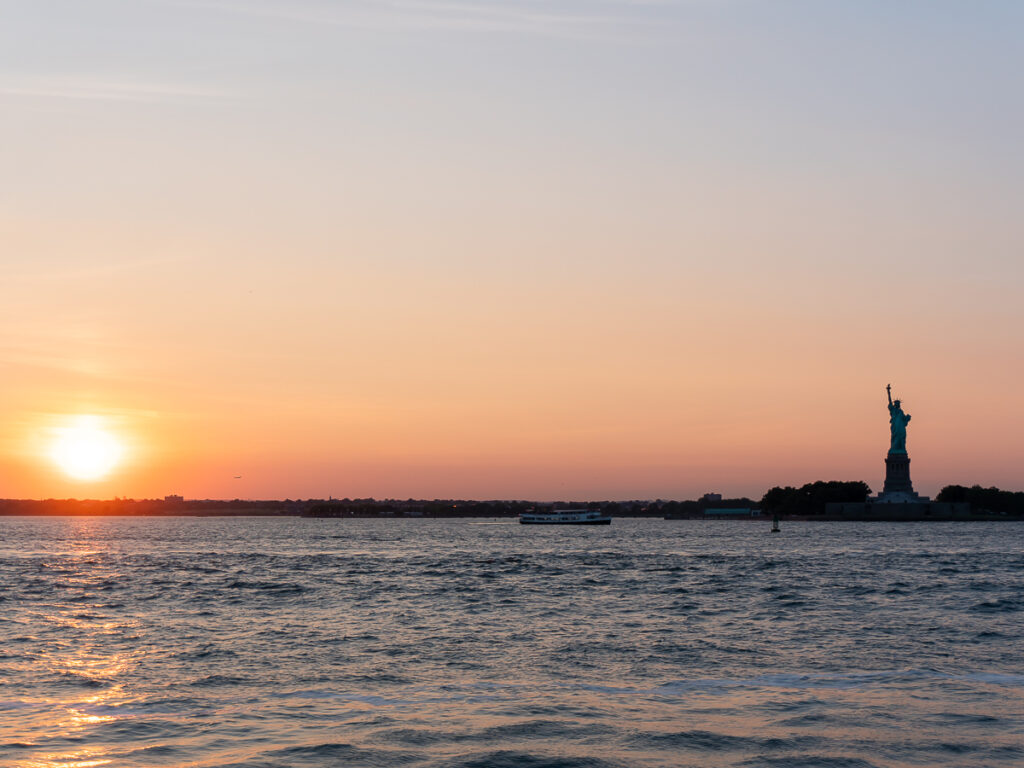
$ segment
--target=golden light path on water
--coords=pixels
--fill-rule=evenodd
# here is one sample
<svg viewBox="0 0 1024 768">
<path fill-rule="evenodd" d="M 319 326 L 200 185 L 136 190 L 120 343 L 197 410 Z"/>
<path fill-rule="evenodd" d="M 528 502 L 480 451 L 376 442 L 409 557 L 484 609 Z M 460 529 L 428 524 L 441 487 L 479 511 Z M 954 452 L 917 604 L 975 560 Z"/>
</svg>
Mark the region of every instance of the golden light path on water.
<svg viewBox="0 0 1024 768">
<path fill-rule="evenodd" d="M 92 728 L 121 719 L 110 712 L 127 697 L 124 679 L 134 666 L 138 653 L 104 650 L 111 637 L 125 635 L 136 622 L 127 618 L 111 621 L 91 611 L 100 596 L 96 590 L 118 575 L 100 564 L 97 557 L 101 553 L 95 540 L 96 521 L 90 519 L 70 520 L 73 533 L 68 556 L 46 563 L 47 567 L 63 570 L 62 581 L 70 599 L 78 600 L 76 605 L 52 604 L 52 611 L 35 613 L 34 623 L 57 628 L 62 639 L 52 643 L 37 658 L 37 674 L 79 683 L 95 690 L 82 696 L 69 698 L 57 697 L 37 701 L 48 722 L 38 731 L 47 735 L 47 740 L 73 742 L 87 739 Z M 14 762 L 14 768 L 93 768 L 114 763 L 109 746 L 98 744 L 84 744 L 70 749 L 45 752 Z"/>
</svg>

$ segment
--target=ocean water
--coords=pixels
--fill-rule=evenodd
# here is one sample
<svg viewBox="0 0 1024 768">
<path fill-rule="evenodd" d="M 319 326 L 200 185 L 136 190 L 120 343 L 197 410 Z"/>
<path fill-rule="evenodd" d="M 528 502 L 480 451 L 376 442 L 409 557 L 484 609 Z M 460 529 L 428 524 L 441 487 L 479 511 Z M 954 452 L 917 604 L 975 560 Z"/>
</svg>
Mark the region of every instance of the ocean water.
<svg viewBox="0 0 1024 768">
<path fill-rule="evenodd" d="M 876 766 L 1021 766 L 1024 759 L 1024 527 L 1019 523 L 784 523 L 782 534 L 768 535 L 769 522 L 624 520 L 600 528 L 521 526 L 510 520 L 328 520 L 285 518 L 0 518 L 0 765 L 24 768 L 115 766 L 443 766 L 448 767 L 763 766 L 857 768 Z"/>
</svg>

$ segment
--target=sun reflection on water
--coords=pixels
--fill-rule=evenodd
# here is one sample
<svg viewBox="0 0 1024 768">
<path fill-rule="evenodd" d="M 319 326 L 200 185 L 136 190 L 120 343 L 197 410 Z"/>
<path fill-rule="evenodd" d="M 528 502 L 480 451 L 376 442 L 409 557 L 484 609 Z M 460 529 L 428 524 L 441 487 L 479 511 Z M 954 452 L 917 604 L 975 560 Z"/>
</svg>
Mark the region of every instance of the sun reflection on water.
<svg viewBox="0 0 1024 768">
<path fill-rule="evenodd" d="M 118 616 L 119 603 L 109 600 L 104 590 L 124 577 L 103 560 L 102 534 L 93 520 L 70 521 L 65 552 L 47 559 L 42 567 L 60 574 L 61 598 L 48 603 L 37 604 L 44 609 L 31 613 L 31 621 L 40 646 L 31 663 L 33 676 L 48 682 L 51 695 L 27 703 L 34 712 L 25 715 L 30 727 L 24 740 L 31 754 L 13 763 L 14 768 L 89 768 L 111 764 L 116 760 L 115 748 L 98 743 L 99 728 L 123 719 L 116 711 L 129 697 L 126 679 L 136 666 L 140 653 L 137 649 L 111 648 L 110 635 L 128 635 L 138 624 L 133 618 Z M 90 691 L 68 696 L 69 681 L 72 686 L 86 686 Z"/>
<path fill-rule="evenodd" d="M 104 710 L 112 708 L 125 699 L 124 684 L 115 683 L 108 688 L 71 701 L 55 699 L 36 702 L 42 710 L 35 729 L 38 735 L 34 746 L 43 747 L 46 743 L 82 741 L 87 739 L 92 728 L 122 719 Z M 100 746 L 76 747 L 68 751 L 54 750 L 39 753 L 14 763 L 15 768 L 87 768 L 111 763 L 110 750 Z M 128 668 L 128 661 L 122 658 L 114 658 L 104 661 L 94 656 L 87 659 L 49 659 L 49 669 L 59 673 L 63 670 L 87 668 L 90 676 L 113 678 Z"/>
<path fill-rule="evenodd" d="M 15 764 L 23 768 L 91 768 L 112 763 L 112 759 L 100 756 L 101 750 L 86 747 L 72 753 L 56 754 L 45 754 Z"/>
</svg>

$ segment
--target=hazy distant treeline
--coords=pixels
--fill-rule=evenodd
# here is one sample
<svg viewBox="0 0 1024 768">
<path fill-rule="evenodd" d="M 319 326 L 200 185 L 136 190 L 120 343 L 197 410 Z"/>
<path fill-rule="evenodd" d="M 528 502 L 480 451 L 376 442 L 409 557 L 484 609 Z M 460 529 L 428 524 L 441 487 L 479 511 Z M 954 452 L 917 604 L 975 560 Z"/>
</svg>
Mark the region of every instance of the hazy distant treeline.
<svg viewBox="0 0 1024 768">
<path fill-rule="evenodd" d="M 542 509 L 596 509 L 617 517 L 701 516 L 708 508 L 756 508 L 756 501 L 745 498 L 710 500 L 569 501 L 543 502 L 519 500 L 430 500 L 362 499 L 250 500 L 128 499 L 96 500 L 60 499 L 34 500 L 0 500 L 0 515 L 131 515 L 254 516 L 373 517 L 517 517 L 521 512 Z"/>
<path fill-rule="evenodd" d="M 138 500 L 122 498 L 116 498 L 111 500 L 73 499 L 48 499 L 44 500 L 0 499 L 0 515 L 165 515 L 223 516 L 228 515 L 250 516 L 259 515 L 299 515 L 309 506 L 306 502 L 286 500 L 218 500 L 148 499 Z"/>
<path fill-rule="evenodd" d="M 415 500 L 379 499 L 192 500 L 175 497 L 137 500 L 122 498 L 107 500 L 52 499 L 42 500 L 0 500 L 0 515 L 34 515 L 267 516 L 354 517 L 515 517 L 525 511 L 552 509 L 595 509 L 615 517 L 702 517 L 708 509 L 760 509 L 764 515 L 811 516 L 824 514 L 826 504 L 833 502 L 865 502 L 872 491 L 864 481 L 818 481 L 798 487 L 772 487 L 758 502 L 746 497 L 720 499 L 716 497 L 695 500 L 579 501 L 540 502 L 520 500 Z M 975 511 L 1024 517 L 1024 493 L 972 486 L 951 485 L 944 487 L 935 500 L 940 502 L 969 503 Z"/>
<path fill-rule="evenodd" d="M 752 508 L 756 505 L 749 498 L 718 500 L 714 502 L 696 501 L 562 501 L 545 503 L 529 501 L 407 500 L 336 500 L 312 505 L 305 514 L 318 517 L 368 517 L 391 516 L 426 517 L 514 517 L 523 512 L 552 509 L 594 509 L 616 517 L 660 517 L 671 514 L 690 513 L 699 517 L 706 508 L 741 507 Z"/>
</svg>

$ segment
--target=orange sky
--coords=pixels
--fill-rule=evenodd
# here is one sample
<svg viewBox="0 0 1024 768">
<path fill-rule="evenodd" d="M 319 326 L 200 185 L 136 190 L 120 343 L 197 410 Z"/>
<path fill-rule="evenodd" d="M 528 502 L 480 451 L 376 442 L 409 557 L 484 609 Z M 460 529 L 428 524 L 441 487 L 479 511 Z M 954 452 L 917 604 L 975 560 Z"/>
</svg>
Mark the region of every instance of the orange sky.
<svg viewBox="0 0 1024 768">
<path fill-rule="evenodd" d="M 0 497 L 243 497 L 690 498 L 710 490 L 758 497 L 771 485 L 860 478 L 879 491 L 888 436 L 884 384 L 891 382 L 912 415 L 908 443 L 917 490 L 931 495 L 948 482 L 1022 488 L 1022 279 L 1020 54 L 1007 32 L 1021 15 L 1011 4 L 932 15 L 878 5 L 769 13 L 754 4 L 609 5 L 621 24 L 568 4 L 562 14 L 491 14 L 424 5 L 418 16 L 392 10 L 369 25 L 346 17 L 304 17 L 268 0 L 263 3 L 106 5 L 88 20 L 19 9 L 0 34 L 7 75 L 0 83 L 0 278 L 5 289 L 0 323 Z M 87 482 L 68 478 L 45 456 L 54 428 L 78 414 L 96 414 L 125 445 L 125 460 L 107 478 Z M 187 40 L 191 59 L 175 56 Z"/>
</svg>

